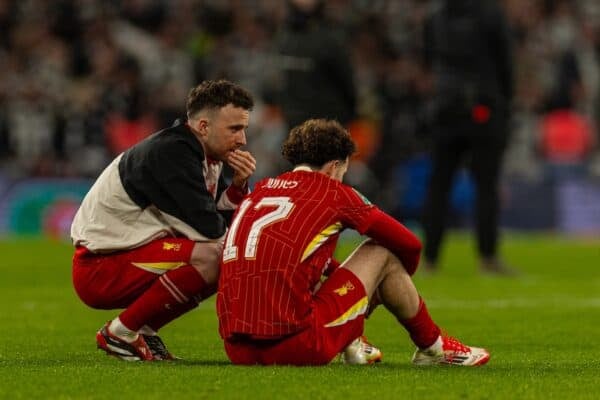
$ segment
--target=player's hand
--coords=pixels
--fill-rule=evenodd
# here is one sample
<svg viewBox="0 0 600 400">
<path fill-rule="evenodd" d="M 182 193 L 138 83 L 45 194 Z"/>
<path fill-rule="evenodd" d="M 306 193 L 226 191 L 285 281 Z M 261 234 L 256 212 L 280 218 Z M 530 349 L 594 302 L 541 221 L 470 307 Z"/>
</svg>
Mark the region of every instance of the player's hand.
<svg viewBox="0 0 600 400">
<path fill-rule="evenodd" d="M 256 160 L 249 152 L 237 149 L 237 150 L 230 152 L 227 157 L 227 162 L 234 172 L 232 180 L 232 184 L 236 187 L 241 189 L 245 187 L 249 178 L 254 172 L 256 168 Z"/>
</svg>

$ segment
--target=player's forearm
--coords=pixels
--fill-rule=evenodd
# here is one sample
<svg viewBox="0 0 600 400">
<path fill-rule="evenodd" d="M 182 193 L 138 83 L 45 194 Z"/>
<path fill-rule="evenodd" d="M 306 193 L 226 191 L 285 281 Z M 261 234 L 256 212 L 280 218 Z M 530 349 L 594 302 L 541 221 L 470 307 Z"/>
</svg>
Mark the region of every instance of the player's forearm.
<svg viewBox="0 0 600 400">
<path fill-rule="evenodd" d="M 389 250 L 397 256 L 407 271 L 411 275 L 415 272 L 419 262 L 422 245 L 418 237 L 403 225 L 399 222 L 384 212 L 378 210 L 374 212 L 374 221 L 366 232 L 367 235 Z"/>
</svg>

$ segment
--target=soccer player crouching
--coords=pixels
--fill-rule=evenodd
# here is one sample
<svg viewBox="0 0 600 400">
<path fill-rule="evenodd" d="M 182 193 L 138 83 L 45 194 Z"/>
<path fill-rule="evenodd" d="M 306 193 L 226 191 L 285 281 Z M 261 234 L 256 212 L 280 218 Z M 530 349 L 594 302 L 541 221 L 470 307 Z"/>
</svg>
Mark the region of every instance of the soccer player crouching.
<svg viewBox="0 0 600 400">
<path fill-rule="evenodd" d="M 235 364 L 268 364 L 321 365 L 329 363 L 339 353 L 356 345 L 365 350 L 373 349 L 359 339 L 364 331 L 364 319 L 370 302 L 379 299 L 407 331 L 417 348 L 411 362 L 420 365 L 446 364 L 470 366 L 486 364 L 491 354 L 481 348 L 467 346 L 455 339 L 442 333 L 429 314 L 411 279 L 419 261 L 421 244 L 417 237 L 400 223 L 369 202 L 356 191 L 341 182 L 356 146 L 339 122 L 319 119 L 309 120 L 293 129 L 283 145 L 283 156 L 294 165 L 293 171 L 257 182 L 254 191 L 240 203 L 225 239 L 217 299 L 219 329 L 229 359 Z M 341 266 L 336 266 L 332 257 L 340 232 L 348 227 L 370 237 L 355 250 Z M 320 277 L 325 270 L 331 271 L 327 280 L 319 287 Z"/>
<path fill-rule="evenodd" d="M 187 102 L 187 117 L 156 133 L 119 155 L 102 173 L 85 197 L 73 221 L 71 235 L 76 248 L 73 260 L 73 284 L 78 295 L 85 304 L 96 309 L 125 309 L 121 313 L 103 326 L 96 334 L 97 347 L 109 355 L 128 361 L 147 361 L 170 360 L 175 358 L 158 335 L 158 331 L 173 320 L 195 308 L 199 302 L 213 294 L 216 290 L 222 242 L 232 212 L 247 192 L 247 181 L 257 165 L 254 157 L 244 149 L 253 98 L 245 89 L 229 81 L 203 81 L 190 91 Z M 233 169 L 231 184 L 227 184 L 222 172 L 226 163 Z"/>
</svg>

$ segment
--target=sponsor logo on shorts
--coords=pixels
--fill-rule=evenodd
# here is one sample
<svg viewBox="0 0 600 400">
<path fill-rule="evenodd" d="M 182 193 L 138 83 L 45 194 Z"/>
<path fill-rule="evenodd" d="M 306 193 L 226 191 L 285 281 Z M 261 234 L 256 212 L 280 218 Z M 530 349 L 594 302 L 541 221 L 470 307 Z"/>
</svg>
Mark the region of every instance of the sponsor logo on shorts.
<svg viewBox="0 0 600 400">
<path fill-rule="evenodd" d="M 165 250 L 170 251 L 168 250 L 178 251 L 181 249 L 181 245 L 180 243 L 176 243 L 164 242 L 163 245 L 163 250 Z"/>
<path fill-rule="evenodd" d="M 354 285 L 349 281 L 347 281 L 339 288 L 334 290 L 334 293 L 338 294 L 340 296 L 344 296 L 350 291 L 355 289 Z"/>
</svg>

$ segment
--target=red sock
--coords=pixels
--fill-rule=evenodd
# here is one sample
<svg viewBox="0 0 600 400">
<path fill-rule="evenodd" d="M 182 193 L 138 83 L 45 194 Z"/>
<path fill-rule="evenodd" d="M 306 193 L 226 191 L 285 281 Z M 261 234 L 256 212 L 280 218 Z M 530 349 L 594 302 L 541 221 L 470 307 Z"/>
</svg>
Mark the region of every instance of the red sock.
<svg viewBox="0 0 600 400">
<path fill-rule="evenodd" d="M 172 305 L 169 310 L 163 310 L 152 317 L 145 323 L 157 333 L 162 327 L 166 325 L 180 316 L 197 307 L 199 303 L 195 299 L 185 304 L 179 304 L 179 303 Z"/>
<path fill-rule="evenodd" d="M 119 316 L 123 324 L 135 332 L 146 324 L 155 330 L 186 312 L 196 307 L 201 300 L 214 292 L 213 286 L 209 286 L 195 268 L 190 265 L 187 265 L 168 271 L 155 281 L 149 289 L 145 292 L 125 310 Z"/>
<path fill-rule="evenodd" d="M 195 296 L 190 302 L 183 304 L 179 303 L 172 305 L 170 310 L 162 310 L 162 312 L 158 312 L 145 323 L 156 332 L 157 332 L 163 327 L 180 316 L 197 307 L 200 301 L 210 296 L 216 292 L 216 285 L 211 286 L 207 285 L 201 292 L 200 296 Z"/>
<path fill-rule="evenodd" d="M 420 298 L 419 307 L 417 313 L 414 317 L 404 320 L 398 320 L 405 328 L 408 332 L 413 342 L 420 348 L 426 348 L 432 345 L 437 339 L 440 334 L 440 328 L 434 323 L 429 314 L 426 306 L 422 298 Z"/>
</svg>

